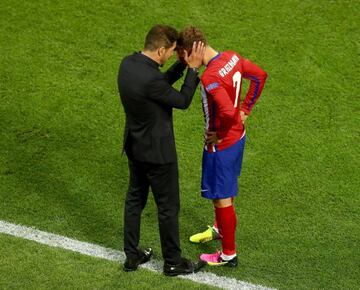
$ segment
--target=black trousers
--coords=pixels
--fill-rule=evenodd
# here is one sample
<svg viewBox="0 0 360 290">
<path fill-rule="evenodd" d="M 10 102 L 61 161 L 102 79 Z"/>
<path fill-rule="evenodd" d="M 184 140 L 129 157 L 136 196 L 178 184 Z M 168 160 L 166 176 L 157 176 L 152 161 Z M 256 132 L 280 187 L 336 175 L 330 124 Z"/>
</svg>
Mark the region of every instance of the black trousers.
<svg viewBox="0 0 360 290">
<path fill-rule="evenodd" d="M 128 259 L 136 258 L 138 254 L 138 247 L 140 236 L 140 230 L 141 214 L 146 204 L 150 187 L 151 187 L 158 210 L 158 219 L 161 243 L 162 254 L 165 261 L 172 264 L 176 264 L 180 262 L 181 254 L 179 235 L 179 228 L 178 217 L 180 205 L 179 195 L 178 172 L 178 163 L 160 164 L 152 164 L 144 162 L 134 161 L 129 158 L 129 163 L 128 161 L 130 176 L 129 186 L 126 198 L 124 216 L 124 250 Z"/>
</svg>

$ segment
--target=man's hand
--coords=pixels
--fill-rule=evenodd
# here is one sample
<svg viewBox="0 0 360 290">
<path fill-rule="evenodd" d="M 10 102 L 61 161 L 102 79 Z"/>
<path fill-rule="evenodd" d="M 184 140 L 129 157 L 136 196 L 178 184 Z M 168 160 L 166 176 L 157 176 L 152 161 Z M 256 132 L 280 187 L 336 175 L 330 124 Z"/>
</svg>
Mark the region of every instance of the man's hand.
<svg viewBox="0 0 360 290">
<path fill-rule="evenodd" d="M 246 112 L 240 111 L 240 115 L 243 125 L 248 117 L 249 116 L 244 113 Z"/>
<path fill-rule="evenodd" d="M 214 145 L 218 144 L 222 142 L 222 139 L 218 139 L 216 132 L 217 131 L 207 131 L 205 132 L 206 134 L 206 143 L 209 145 Z"/>
<path fill-rule="evenodd" d="M 192 50 L 190 55 L 188 55 L 188 53 L 185 49 L 184 52 L 184 59 L 190 68 L 199 68 L 202 64 L 203 58 L 205 51 L 205 46 L 203 42 L 194 42 L 193 45 Z"/>
</svg>

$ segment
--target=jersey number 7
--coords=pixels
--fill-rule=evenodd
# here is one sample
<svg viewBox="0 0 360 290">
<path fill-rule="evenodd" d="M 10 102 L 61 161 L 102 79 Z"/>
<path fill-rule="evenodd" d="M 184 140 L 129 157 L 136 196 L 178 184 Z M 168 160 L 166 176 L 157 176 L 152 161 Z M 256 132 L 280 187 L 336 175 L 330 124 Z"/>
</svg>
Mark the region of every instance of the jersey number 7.
<svg viewBox="0 0 360 290">
<path fill-rule="evenodd" d="M 235 98 L 234 107 L 236 108 L 238 104 L 238 100 L 239 96 L 241 81 L 241 73 L 238 71 L 236 71 L 232 78 L 233 80 L 233 87 L 237 86 L 236 87 L 236 94 Z"/>
</svg>

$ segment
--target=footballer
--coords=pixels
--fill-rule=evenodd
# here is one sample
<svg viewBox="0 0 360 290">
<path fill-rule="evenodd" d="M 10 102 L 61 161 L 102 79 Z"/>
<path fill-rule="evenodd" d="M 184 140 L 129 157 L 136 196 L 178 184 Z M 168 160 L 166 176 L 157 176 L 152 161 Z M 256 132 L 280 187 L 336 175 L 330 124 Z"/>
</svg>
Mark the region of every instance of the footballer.
<svg viewBox="0 0 360 290">
<path fill-rule="evenodd" d="M 235 240 L 235 235 L 237 219 L 233 201 L 238 192 L 238 184 L 237 180 L 240 175 L 246 136 L 244 122 L 250 114 L 262 91 L 268 74 L 260 67 L 233 51 L 219 52 L 210 46 L 201 30 L 191 26 L 181 31 L 177 44 L 177 53 L 181 60 L 186 52 L 190 55 L 193 42 L 202 41 L 206 46 L 202 63 L 206 66 L 201 78 L 201 87 L 202 103 L 205 120 L 205 142 L 203 151 L 202 166 L 201 191 L 202 197 L 212 200 L 215 211 L 215 218 L 214 225 L 205 231 L 190 237 L 190 241 L 196 243 L 204 242 L 216 239 L 221 239 L 223 249 L 214 253 L 200 255 L 201 260 L 211 265 L 236 267 L 238 263 Z M 250 84 L 245 99 L 241 101 L 242 79 L 250 80 Z"/>
</svg>

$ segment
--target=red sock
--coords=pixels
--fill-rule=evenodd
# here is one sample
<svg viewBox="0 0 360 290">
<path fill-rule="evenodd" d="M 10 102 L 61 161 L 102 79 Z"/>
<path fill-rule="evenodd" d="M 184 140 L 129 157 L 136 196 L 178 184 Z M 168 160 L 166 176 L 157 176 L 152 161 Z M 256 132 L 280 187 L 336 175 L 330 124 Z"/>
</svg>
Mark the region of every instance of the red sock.
<svg viewBox="0 0 360 290">
<path fill-rule="evenodd" d="M 237 221 L 234 206 L 233 205 L 223 208 L 215 208 L 216 215 L 216 219 L 221 230 L 222 240 L 222 250 L 225 255 L 233 255 L 236 253 L 235 236 L 236 225 Z"/>
<path fill-rule="evenodd" d="M 216 219 L 216 208 L 214 205 L 215 217 L 213 225 L 214 228 L 218 229 L 218 231 L 220 231 L 218 223 Z M 234 197 L 231 197 L 232 204 L 234 204 Z"/>
</svg>

